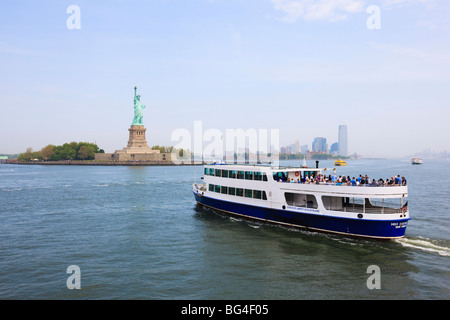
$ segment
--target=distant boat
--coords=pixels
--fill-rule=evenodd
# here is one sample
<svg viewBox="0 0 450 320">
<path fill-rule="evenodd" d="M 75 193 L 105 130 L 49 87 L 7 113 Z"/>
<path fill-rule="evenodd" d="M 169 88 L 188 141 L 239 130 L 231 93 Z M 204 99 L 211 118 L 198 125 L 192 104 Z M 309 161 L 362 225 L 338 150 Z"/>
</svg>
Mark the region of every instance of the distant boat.
<svg viewBox="0 0 450 320">
<path fill-rule="evenodd" d="M 346 166 L 347 164 L 344 160 L 340 159 L 339 159 L 335 161 L 335 166 Z"/>
<path fill-rule="evenodd" d="M 305 158 L 303 158 L 303 161 L 302 168 L 307 168 L 307 166 Z"/>
<path fill-rule="evenodd" d="M 421 158 L 412 158 L 412 159 L 411 161 L 413 165 L 415 165 L 422 164 L 423 162 Z"/>
</svg>

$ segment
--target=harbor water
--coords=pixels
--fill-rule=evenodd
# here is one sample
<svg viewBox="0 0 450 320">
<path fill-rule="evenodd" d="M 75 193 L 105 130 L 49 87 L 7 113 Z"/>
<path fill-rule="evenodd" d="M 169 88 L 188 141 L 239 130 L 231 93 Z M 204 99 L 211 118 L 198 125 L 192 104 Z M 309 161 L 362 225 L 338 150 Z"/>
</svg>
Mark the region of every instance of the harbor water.
<svg viewBox="0 0 450 320">
<path fill-rule="evenodd" d="M 202 166 L 156 166 L 128 167 L 124 166 L 0 165 L 0 299 L 7 299 L 252 299 L 300 300 L 305 299 L 450 299 L 450 162 L 443 160 L 425 160 L 422 165 L 411 165 L 410 160 L 374 159 L 347 160 L 347 166 L 337 168 L 337 175 L 355 176 L 366 174 L 372 179 L 387 178 L 399 174 L 407 178 L 409 189 L 409 207 L 411 218 L 404 239 L 387 241 L 347 238 L 342 236 L 287 228 L 241 220 L 196 207 L 192 191 L 192 182 L 201 182 Z M 68 266 L 78 266 L 80 289 L 68 289 Z M 380 288 L 370 288 L 370 266 L 379 266 Z M 334 168 L 333 161 L 320 161 L 320 167 Z M 302 165 L 302 160 L 283 162 L 288 165 Z M 314 161 L 309 161 L 308 166 L 315 166 Z"/>
</svg>

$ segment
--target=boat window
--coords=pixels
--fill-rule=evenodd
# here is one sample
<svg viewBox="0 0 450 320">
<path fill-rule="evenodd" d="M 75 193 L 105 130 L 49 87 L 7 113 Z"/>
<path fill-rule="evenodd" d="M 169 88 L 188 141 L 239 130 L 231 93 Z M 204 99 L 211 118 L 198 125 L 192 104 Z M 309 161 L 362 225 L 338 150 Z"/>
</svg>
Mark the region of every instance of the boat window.
<svg viewBox="0 0 450 320">
<path fill-rule="evenodd" d="M 246 171 L 245 174 L 245 179 L 248 180 L 253 180 L 253 172 L 251 171 Z"/>
<path fill-rule="evenodd" d="M 211 168 L 210 167 L 209 171 L 208 171 L 204 174 L 214 176 L 214 173 L 215 169 Z M 207 168 L 206 170 L 208 170 Z"/>
<path fill-rule="evenodd" d="M 385 213 L 387 214 L 392 213 L 398 213 L 403 209 L 407 209 L 407 202 L 408 204 L 407 198 L 398 198 L 380 199 L 366 199 L 365 206 L 365 213 Z"/>
<path fill-rule="evenodd" d="M 322 196 L 323 206 L 324 204 L 325 209 L 330 210 L 338 211 L 342 211 L 343 210 L 345 198 L 341 197 L 327 196 Z"/>
<path fill-rule="evenodd" d="M 368 213 L 383 214 L 396 213 L 407 205 L 407 200 L 403 198 L 385 199 L 376 198 L 376 199 L 365 198 L 349 197 L 344 197 L 322 196 L 323 203 L 326 210 L 349 212 L 362 213 Z"/>
<path fill-rule="evenodd" d="M 221 175 L 221 171 L 223 170 L 217 169 L 215 171 L 215 176 L 216 176 L 220 177 Z"/>
<path fill-rule="evenodd" d="M 224 194 L 235 196 L 258 199 L 267 200 L 267 196 L 265 191 L 248 189 L 239 188 L 209 184 L 208 189 L 209 191 Z"/>
<path fill-rule="evenodd" d="M 262 192 L 257 190 L 253 190 L 253 198 L 257 199 L 261 199 L 262 197 Z"/>
<path fill-rule="evenodd" d="M 286 192 L 285 195 L 286 203 L 291 206 L 292 206 L 317 209 L 318 205 L 316 199 L 314 195 L 297 193 L 290 193 Z"/>
<path fill-rule="evenodd" d="M 254 175 L 254 180 L 262 181 L 262 172 L 255 172 Z"/>
<path fill-rule="evenodd" d="M 245 175 L 245 172 L 243 171 L 238 171 L 237 178 L 240 179 L 244 179 Z"/>
<path fill-rule="evenodd" d="M 273 174 L 273 179 L 276 181 L 286 182 L 287 181 L 288 173 L 286 172 L 278 172 Z"/>
<path fill-rule="evenodd" d="M 268 181 L 266 173 L 263 173 L 263 181 Z"/>
<path fill-rule="evenodd" d="M 234 170 L 230 170 L 229 173 L 229 178 L 236 178 L 236 171 Z"/>
<path fill-rule="evenodd" d="M 228 170 L 222 170 L 222 177 L 228 178 Z"/>
</svg>

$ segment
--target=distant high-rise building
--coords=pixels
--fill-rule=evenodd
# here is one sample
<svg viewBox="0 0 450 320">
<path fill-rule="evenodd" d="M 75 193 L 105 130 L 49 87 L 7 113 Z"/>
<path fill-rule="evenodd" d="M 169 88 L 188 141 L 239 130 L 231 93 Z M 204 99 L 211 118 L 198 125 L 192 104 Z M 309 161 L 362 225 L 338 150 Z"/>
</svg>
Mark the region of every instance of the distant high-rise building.
<svg viewBox="0 0 450 320">
<path fill-rule="evenodd" d="M 312 145 L 312 151 L 317 152 L 327 152 L 328 146 L 326 142 L 326 138 L 320 137 L 316 137 L 313 142 Z"/>
<path fill-rule="evenodd" d="M 338 140 L 339 150 L 338 154 L 342 156 L 348 156 L 348 140 L 347 125 L 339 125 L 339 131 Z"/>
<path fill-rule="evenodd" d="M 330 148 L 330 154 L 335 155 L 337 155 L 339 151 L 339 143 L 335 142 L 337 143 L 333 143 Z"/>
</svg>

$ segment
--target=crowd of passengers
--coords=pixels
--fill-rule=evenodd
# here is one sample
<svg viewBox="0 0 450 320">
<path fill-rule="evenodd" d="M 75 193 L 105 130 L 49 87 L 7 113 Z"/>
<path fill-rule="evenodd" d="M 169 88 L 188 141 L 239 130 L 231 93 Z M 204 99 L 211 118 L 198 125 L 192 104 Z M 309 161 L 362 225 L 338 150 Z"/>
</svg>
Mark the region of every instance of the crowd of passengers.
<svg viewBox="0 0 450 320">
<path fill-rule="evenodd" d="M 336 175 L 326 175 L 318 174 L 317 176 L 311 175 L 312 176 L 307 175 L 303 178 L 296 179 L 278 178 L 278 182 L 304 183 L 323 184 L 350 185 L 355 186 L 361 185 L 376 186 L 406 186 L 407 184 L 406 178 L 399 175 L 389 178 L 383 179 L 381 178 L 377 180 L 373 179 L 371 181 L 367 175 L 361 175 L 357 178 L 353 177 L 353 178 L 342 176 L 337 177 Z"/>
</svg>

